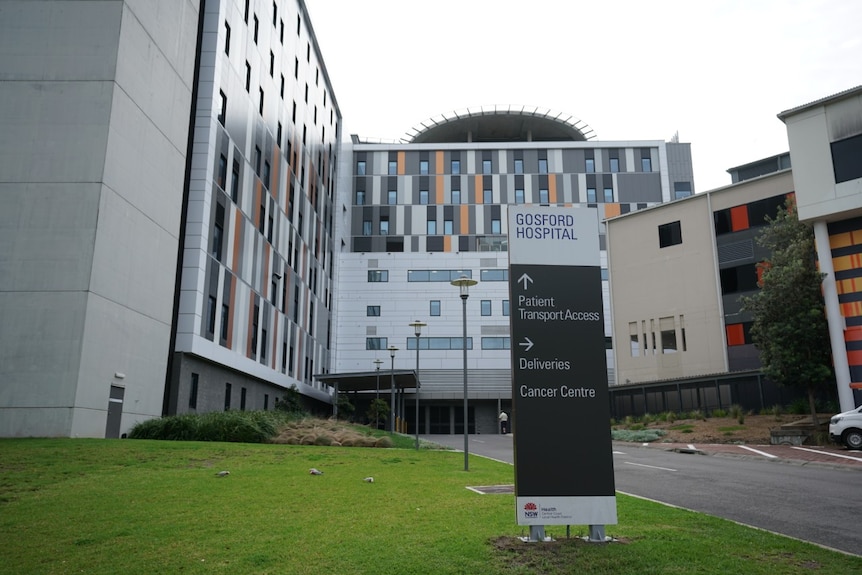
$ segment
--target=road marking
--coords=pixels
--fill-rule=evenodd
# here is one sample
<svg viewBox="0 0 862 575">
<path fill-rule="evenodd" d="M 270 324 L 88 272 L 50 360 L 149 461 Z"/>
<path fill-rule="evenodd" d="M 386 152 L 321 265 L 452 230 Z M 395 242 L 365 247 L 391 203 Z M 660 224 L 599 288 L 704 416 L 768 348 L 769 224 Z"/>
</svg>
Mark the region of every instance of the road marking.
<svg viewBox="0 0 862 575">
<path fill-rule="evenodd" d="M 777 456 L 772 454 L 743 445 L 742 445 L 737 446 L 741 448 L 769 458 L 777 458 Z"/>
<path fill-rule="evenodd" d="M 850 456 L 824 451 L 818 450 L 799 447 L 791 446 L 791 448 L 799 450 L 818 454 L 825 455 L 857 461 L 862 462 L 862 458 Z"/>
<path fill-rule="evenodd" d="M 692 450 L 697 450 L 695 446 L 692 444 L 688 444 L 688 446 L 687 447 Z"/>
<path fill-rule="evenodd" d="M 626 464 L 643 467 L 668 471 L 675 472 L 679 470 L 674 469 L 655 466 L 630 462 L 627 461 Z"/>
<path fill-rule="evenodd" d="M 613 451 L 612 454 L 619 455 L 623 455 L 627 454 L 625 452 L 617 451 Z"/>
</svg>

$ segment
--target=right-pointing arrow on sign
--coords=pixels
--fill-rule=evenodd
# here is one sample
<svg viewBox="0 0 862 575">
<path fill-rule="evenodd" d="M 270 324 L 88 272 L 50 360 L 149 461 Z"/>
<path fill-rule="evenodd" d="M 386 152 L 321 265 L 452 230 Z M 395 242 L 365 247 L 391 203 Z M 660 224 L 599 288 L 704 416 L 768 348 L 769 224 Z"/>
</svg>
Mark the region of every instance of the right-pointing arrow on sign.
<svg viewBox="0 0 862 575">
<path fill-rule="evenodd" d="M 526 341 L 518 344 L 526 349 L 523 350 L 525 351 L 530 351 L 534 344 L 529 338 L 525 337 L 524 339 Z"/>
<path fill-rule="evenodd" d="M 519 284 L 520 283 L 523 282 L 523 289 L 526 290 L 528 286 L 528 282 L 533 284 L 533 281 L 531 277 L 525 273 L 517 280 Z"/>
</svg>

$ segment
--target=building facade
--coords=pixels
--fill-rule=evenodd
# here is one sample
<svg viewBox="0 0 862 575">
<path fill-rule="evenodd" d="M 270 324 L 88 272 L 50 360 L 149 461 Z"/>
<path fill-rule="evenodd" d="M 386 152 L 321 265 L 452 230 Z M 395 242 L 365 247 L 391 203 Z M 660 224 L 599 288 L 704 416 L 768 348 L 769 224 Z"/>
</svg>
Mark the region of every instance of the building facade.
<svg viewBox="0 0 862 575">
<path fill-rule="evenodd" d="M 735 184 L 607 221 L 611 297 L 616 368 L 621 383 L 634 384 L 760 369 L 759 355 L 750 340 L 749 332 L 753 317 L 741 310 L 740 297 L 753 294 L 757 289 L 758 265 L 769 253 L 756 243 L 757 234 L 793 191 L 792 172 L 788 169 L 743 180 L 738 177 L 739 169 L 733 169 Z"/>
<path fill-rule="evenodd" d="M 110 0 L 102 2 L 56 1 L 13 1 L 0 4 L 0 185 L 4 206 L 0 213 L 0 415 L 0 436 L 72 436 L 117 437 L 137 421 L 162 414 L 165 376 L 170 348 L 175 277 L 184 189 L 199 20 L 199 1 L 183 0 L 171 4 Z"/>
<path fill-rule="evenodd" d="M 507 206 L 519 204 L 535 204 L 596 207 L 602 219 L 687 196 L 694 192 L 689 145 L 654 141 L 605 142 L 590 140 L 590 130 L 583 123 L 541 111 L 514 107 L 461 112 L 435 120 L 403 142 L 388 144 L 364 142 L 356 136 L 343 147 L 337 233 L 339 246 L 336 288 L 333 372 L 340 374 L 373 371 L 375 358 L 384 362 L 383 368 L 415 368 L 417 339 L 410 324 L 417 319 L 427 323 L 419 340 L 419 432 L 424 433 L 460 433 L 463 429 L 463 342 L 462 301 L 450 282 L 464 275 L 479 282 L 470 289 L 467 307 L 468 430 L 478 433 L 493 433 L 498 427 L 497 414 L 511 407 L 511 345 L 508 316 L 519 308 L 509 300 L 507 237 Z M 608 365 L 613 366 L 608 298 L 604 298 Z M 406 411 L 408 432 L 416 430 L 411 408 Z M 600 234 L 602 265 L 606 268 L 604 232 Z M 387 347 L 399 348 L 392 363 Z M 412 406 L 416 398 L 408 392 L 407 405 Z M 614 384 L 613 369 L 608 372 L 609 383 Z M 356 397 L 361 406 L 368 398 Z"/>
<path fill-rule="evenodd" d="M 288 388 L 295 386 L 312 407 L 331 403 L 331 389 L 312 378 L 316 370 L 326 371 L 331 351 L 334 198 L 341 114 L 303 1 L 224 0 L 206 3 L 200 61 L 201 78 L 199 83 L 182 258 L 175 322 L 175 344 L 166 396 L 167 414 L 224 409 L 272 409 Z"/>
<path fill-rule="evenodd" d="M 782 113 L 778 116 L 786 125 L 792 161 L 799 219 L 811 223 L 814 229 L 820 270 L 824 273 L 823 287 L 838 394 L 841 410 L 846 411 L 862 404 L 862 85 Z"/>
</svg>

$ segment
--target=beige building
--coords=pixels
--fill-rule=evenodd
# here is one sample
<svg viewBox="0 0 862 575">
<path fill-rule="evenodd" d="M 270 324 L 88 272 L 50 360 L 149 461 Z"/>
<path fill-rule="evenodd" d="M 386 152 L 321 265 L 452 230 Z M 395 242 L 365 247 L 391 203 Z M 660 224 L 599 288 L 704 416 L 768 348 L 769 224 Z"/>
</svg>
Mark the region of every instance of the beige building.
<svg viewBox="0 0 862 575">
<path fill-rule="evenodd" d="M 748 335 L 751 319 L 740 311 L 739 297 L 757 290 L 757 263 L 766 253 L 754 242 L 766 214 L 772 215 L 794 189 L 791 170 L 784 169 L 711 191 L 607 220 L 607 243 L 617 380 L 620 384 L 639 383 L 755 369 L 759 367 L 758 357 Z"/>
</svg>

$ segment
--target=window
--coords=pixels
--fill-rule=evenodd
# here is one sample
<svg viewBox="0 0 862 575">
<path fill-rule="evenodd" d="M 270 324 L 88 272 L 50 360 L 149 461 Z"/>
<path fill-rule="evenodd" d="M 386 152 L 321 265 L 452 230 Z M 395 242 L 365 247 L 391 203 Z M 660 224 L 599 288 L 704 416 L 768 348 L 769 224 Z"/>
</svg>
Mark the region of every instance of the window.
<svg viewBox="0 0 862 575">
<path fill-rule="evenodd" d="M 660 225 L 658 228 L 660 249 L 682 243 L 681 232 L 681 227 L 680 220 L 666 224 Z"/>
<path fill-rule="evenodd" d="M 595 171 L 595 162 L 594 158 L 586 158 L 585 163 L 585 171 L 588 173 L 594 173 Z"/>
<path fill-rule="evenodd" d="M 258 43 L 259 21 L 256 15 L 254 15 L 253 18 L 253 39 L 255 44 L 257 44 Z"/>
<path fill-rule="evenodd" d="M 862 146 L 862 134 L 830 143 L 835 183 L 837 184 L 855 179 L 862 178 Z"/>
<path fill-rule="evenodd" d="M 231 199 L 236 203 L 238 200 L 238 192 L 240 172 L 240 166 L 238 160 L 235 159 L 233 162 L 232 172 L 231 191 Z"/>
<path fill-rule="evenodd" d="M 545 174 L 548 173 L 548 160 L 545 158 L 540 158 L 538 161 L 539 173 Z"/>
<path fill-rule="evenodd" d="M 220 188 L 225 189 L 226 185 L 227 159 L 225 155 L 221 153 L 219 161 L 217 183 Z"/>
<path fill-rule="evenodd" d="M 364 161 L 357 161 L 357 167 L 356 171 L 357 175 L 366 175 L 366 162 Z"/>
<path fill-rule="evenodd" d="M 503 300 L 502 303 L 502 315 L 505 316 L 509 316 L 510 314 L 510 307 L 509 300 Z"/>
<path fill-rule="evenodd" d="M 516 189 L 515 192 L 515 203 L 518 204 L 524 204 L 525 202 L 525 197 L 524 190 L 522 189 Z"/>
<path fill-rule="evenodd" d="M 630 357 L 638 357 L 640 354 L 640 339 L 638 333 L 637 326 L 637 322 L 629 322 Z"/>
<path fill-rule="evenodd" d="M 370 337 L 366 339 L 366 350 L 384 350 L 388 348 L 388 338 L 384 337 Z"/>
<path fill-rule="evenodd" d="M 646 158 L 641 158 L 642 170 L 644 172 L 650 172 L 652 171 L 651 162 L 651 158 L 645 157 Z"/>
<path fill-rule="evenodd" d="M 356 202 L 355 200 L 356 205 L 365 205 L 366 193 L 364 190 L 357 190 L 356 195 Z"/>
<path fill-rule="evenodd" d="M 297 78 L 298 80 L 298 75 L 299 63 L 298 58 L 295 58 L 294 75 L 296 80 Z"/>
<path fill-rule="evenodd" d="M 673 317 L 665 317 L 659 319 L 660 334 L 661 340 L 661 352 L 664 354 L 673 353 L 677 353 L 677 341 Z"/>
<path fill-rule="evenodd" d="M 270 76 L 274 78 L 274 74 L 275 58 L 274 53 L 270 50 Z"/>
<path fill-rule="evenodd" d="M 265 188 L 270 189 L 270 183 L 271 169 L 269 161 L 265 159 L 264 163 L 263 178 L 263 183 Z"/>
<path fill-rule="evenodd" d="M 481 300 L 481 316 L 491 316 L 492 310 L 491 300 Z"/>
<path fill-rule="evenodd" d="M 281 148 L 282 137 L 283 133 L 283 127 L 280 121 L 277 124 L 276 145 Z"/>
<path fill-rule="evenodd" d="M 615 173 L 620 171 L 619 170 L 619 158 L 610 158 L 610 171 Z"/>
<path fill-rule="evenodd" d="M 420 194 L 419 201 L 420 204 L 425 205 L 429 203 L 429 195 L 428 190 L 420 190 Z"/>
<path fill-rule="evenodd" d="M 539 203 L 544 204 L 550 203 L 549 202 L 549 193 L 547 189 L 540 189 L 539 192 Z"/>
<path fill-rule="evenodd" d="M 224 411 L 229 411 L 231 404 L 231 390 L 232 386 L 231 383 L 225 383 Z"/>
<path fill-rule="evenodd" d="M 389 233 L 389 220 L 382 217 L 379 223 L 379 234 L 382 235 L 388 235 Z"/>
<path fill-rule="evenodd" d="M 391 175 L 397 175 L 397 161 L 389 161 L 388 164 L 388 174 Z"/>
<path fill-rule="evenodd" d="M 436 220 L 428 220 L 427 223 L 427 235 L 436 235 L 437 231 L 437 224 Z"/>
<path fill-rule="evenodd" d="M 757 264 L 746 264 L 739 266 L 724 268 L 719 270 L 721 289 L 722 294 L 725 295 L 740 292 L 753 291 L 757 289 L 758 273 Z"/>
<path fill-rule="evenodd" d="M 277 24 L 277 4 L 274 0 L 273 3 L 273 26 L 274 28 Z"/>
<path fill-rule="evenodd" d="M 451 235 L 454 233 L 453 230 L 453 221 L 451 220 L 444 220 L 444 228 L 443 233 L 446 235 Z"/>
<path fill-rule="evenodd" d="M 420 160 L 419 173 L 423 175 L 427 175 L 429 170 L 429 162 L 426 160 Z"/>
<path fill-rule="evenodd" d="M 367 281 L 373 283 L 388 282 L 388 270 L 369 270 L 367 274 Z"/>
<path fill-rule="evenodd" d="M 207 334 L 214 334 L 216 315 L 216 298 L 213 296 L 209 296 L 208 300 L 207 323 Z"/>
<path fill-rule="evenodd" d="M 221 315 L 220 336 L 221 340 L 228 340 L 228 330 L 230 314 L 229 306 L 226 304 L 222 304 Z"/>
<path fill-rule="evenodd" d="M 199 374 L 195 373 L 191 373 L 191 381 L 189 398 L 189 402 L 188 406 L 192 409 L 196 409 L 197 402 Z"/>
<path fill-rule="evenodd" d="M 614 202 L 613 189 L 609 187 L 605 187 L 607 188 L 604 188 L 604 202 L 606 203 L 610 203 Z"/>
<path fill-rule="evenodd" d="M 482 282 L 491 281 L 508 281 L 508 269 L 481 269 L 480 272 L 480 279 Z"/>
<path fill-rule="evenodd" d="M 381 309 L 379 305 L 368 305 L 366 312 L 367 317 L 379 317 L 381 314 Z"/>
<path fill-rule="evenodd" d="M 419 341 L 419 348 L 422 350 L 432 349 L 433 350 L 459 350 L 463 349 L 463 339 L 460 337 L 422 337 Z M 407 339 L 407 350 L 416 350 L 416 338 L 411 337 Z M 467 350 L 472 349 L 472 338 L 467 337 Z"/>
<path fill-rule="evenodd" d="M 431 300 L 430 303 L 429 315 L 436 317 L 441 315 L 441 304 L 440 300 Z"/>
<path fill-rule="evenodd" d="M 248 23 L 249 10 L 250 6 L 250 0 L 245 0 L 244 15 L 244 23 Z"/>
<path fill-rule="evenodd" d="M 492 219 L 491 224 L 491 233 L 494 234 L 500 234 L 501 232 L 501 220 L 499 219 Z"/>
<path fill-rule="evenodd" d="M 483 160 L 482 163 L 482 173 L 485 174 L 491 174 L 492 172 L 492 161 L 490 160 Z"/>
<path fill-rule="evenodd" d="M 225 30 L 225 44 L 224 51 L 226 55 L 230 54 L 231 31 L 231 27 L 226 20 L 224 24 Z"/>
<path fill-rule="evenodd" d="M 481 346 L 483 350 L 506 350 L 510 349 L 510 337 L 506 336 L 507 337 L 481 337 Z"/>
<path fill-rule="evenodd" d="M 264 93 L 263 88 L 259 88 L 259 114 L 263 116 L 264 108 Z"/>
<path fill-rule="evenodd" d="M 483 203 L 485 204 L 489 204 L 493 203 L 493 190 L 489 189 L 485 189 L 484 191 L 483 189 Z"/>
<path fill-rule="evenodd" d="M 388 195 L 387 203 L 390 205 L 393 205 L 397 204 L 397 191 L 395 190 L 389 190 Z"/>
<path fill-rule="evenodd" d="M 212 247 L 211 253 L 213 258 L 220 262 L 222 261 L 222 250 L 223 228 L 219 223 L 215 223 L 213 230 Z"/>
<path fill-rule="evenodd" d="M 590 203 L 597 203 L 596 190 L 595 188 L 587 188 L 587 202 Z"/>
<path fill-rule="evenodd" d="M 515 159 L 514 162 L 514 173 L 517 174 L 523 174 L 524 172 L 523 159 Z"/>
<path fill-rule="evenodd" d="M 257 146 L 255 146 L 255 153 L 254 157 L 255 165 L 255 173 L 259 178 L 261 173 L 261 168 L 262 154 L 261 149 Z"/>
<path fill-rule="evenodd" d="M 280 98 L 284 100 L 285 86 L 285 78 L 283 74 L 281 74 L 280 77 Z"/>
<path fill-rule="evenodd" d="M 472 270 L 408 270 L 408 282 L 450 282 L 464 276 L 468 278 L 472 278 Z"/>
<path fill-rule="evenodd" d="M 220 94 L 221 105 L 220 108 L 220 112 L 218 116 L 218 120 L 221 125 L 224 126 L 226 119 L 227 98 L 224 92 L 220 90 L 219 94 Z"/>
<path fill-rule="evenodd" d="M 460 160 L 453 159 L 452 161 L 451 159 L 451 174 L 452 174 L 456 175 L 461 173 L 460 166 Z"/>
<path fill-rule="evenodd" d="M 454 204 L 460 204 L 461 202 L 461 191 L 459 190 L 452 190 L 451 195 L 451 203 Z"/>
<path fill-rule="evenodd" d="M 691 196 L 692 192 L 691 182 L 674 182 L 674 198 L 679 199 Z"/>
<path fill-rule="evenodd" d="M 250 92 L 251 77 L 251 68 L 250 64 L 247 60 L 245 64 L 246 68 L 246 71 L 245 88 L 247 92 Z"/>
</svg>

